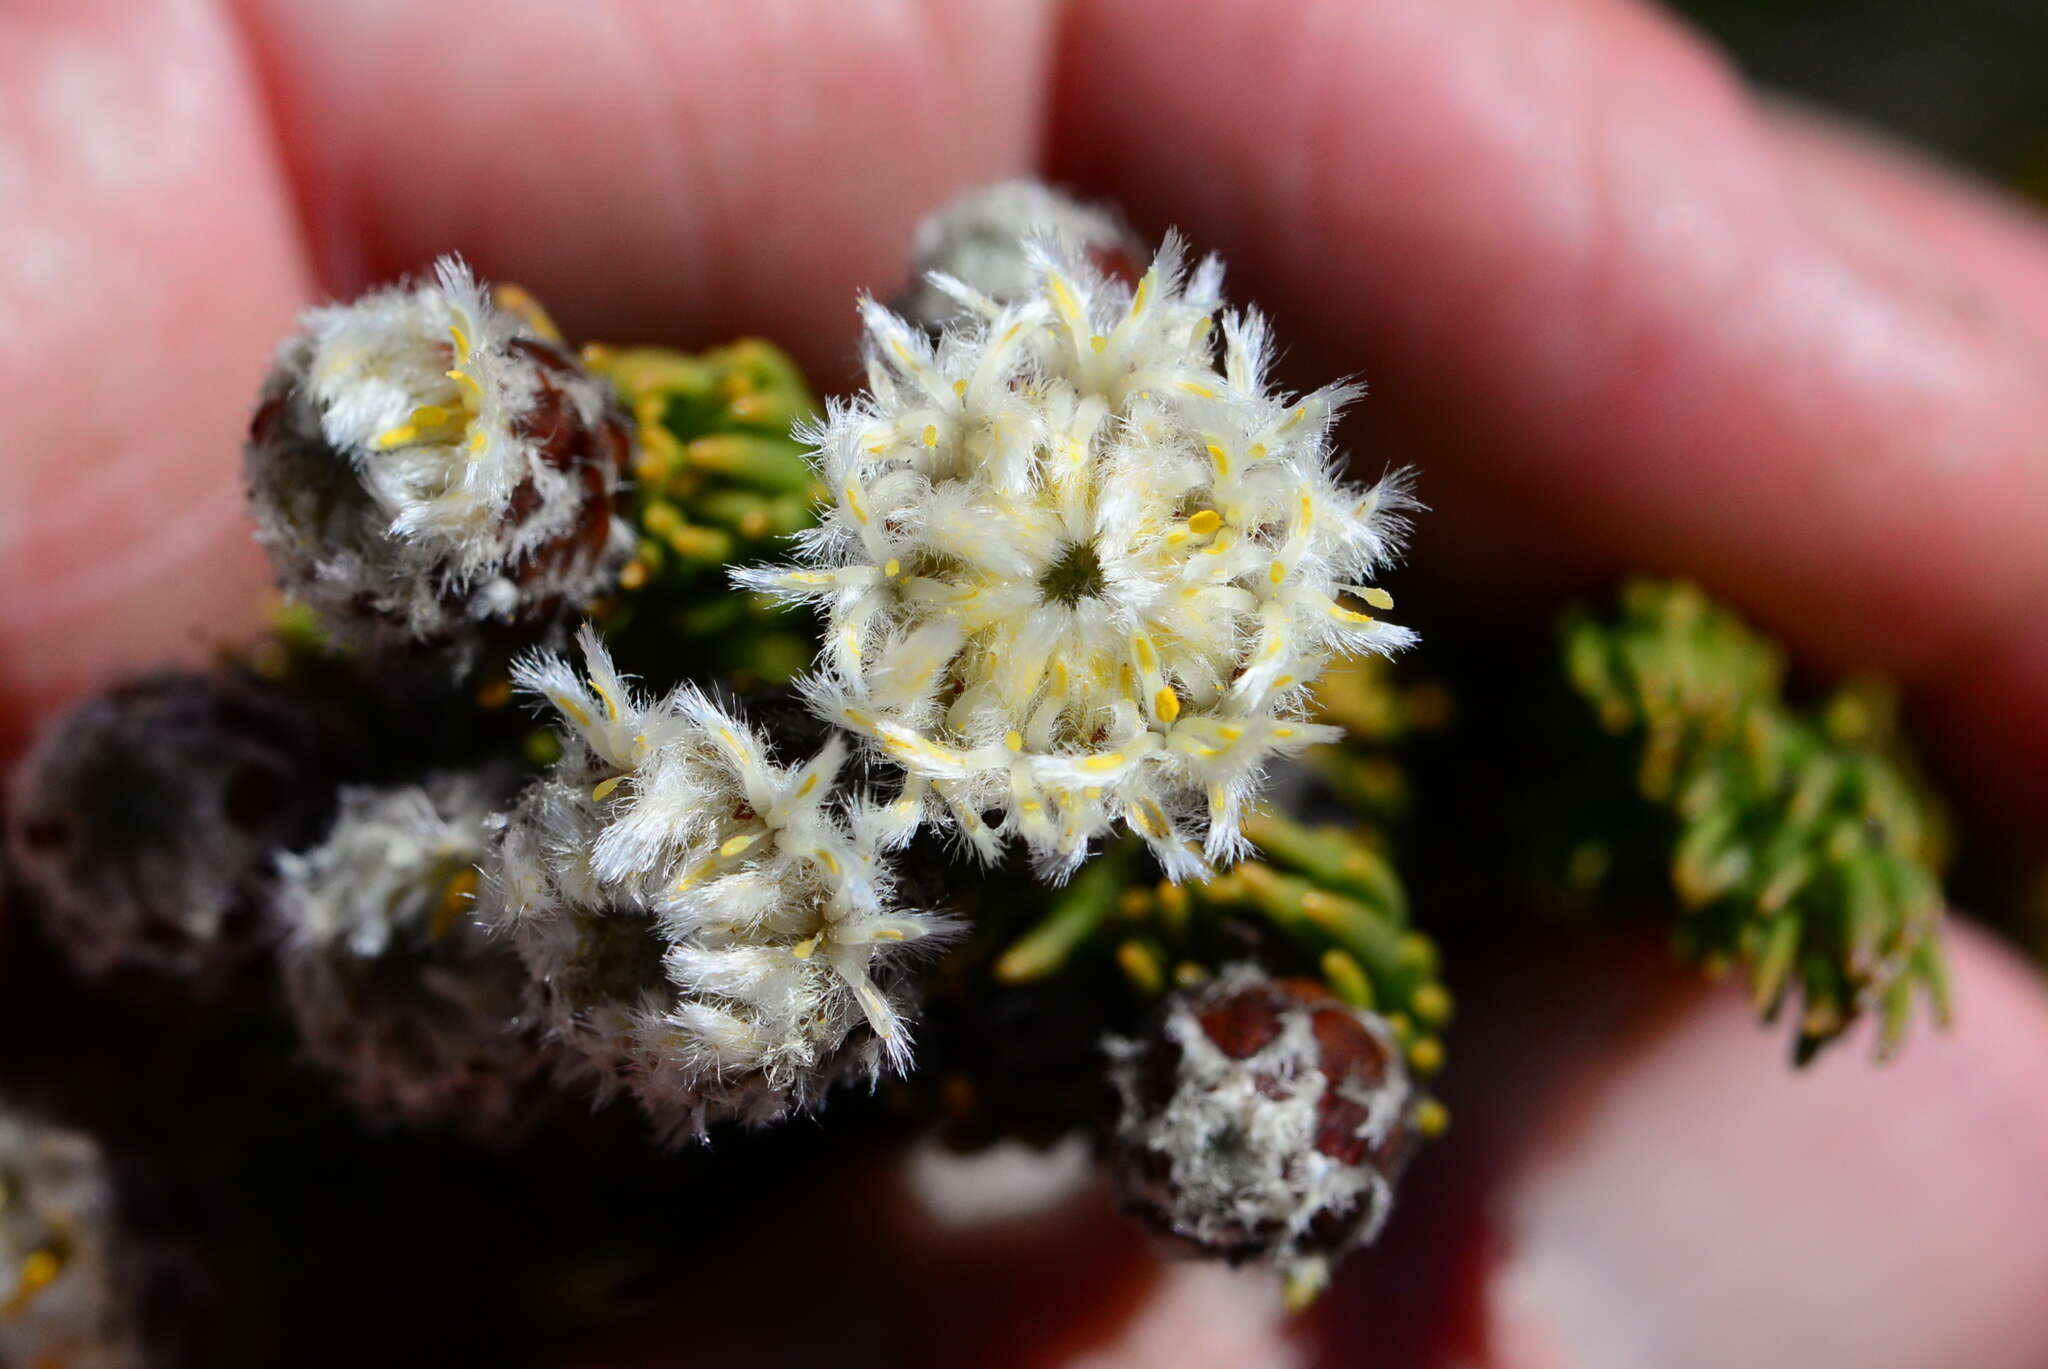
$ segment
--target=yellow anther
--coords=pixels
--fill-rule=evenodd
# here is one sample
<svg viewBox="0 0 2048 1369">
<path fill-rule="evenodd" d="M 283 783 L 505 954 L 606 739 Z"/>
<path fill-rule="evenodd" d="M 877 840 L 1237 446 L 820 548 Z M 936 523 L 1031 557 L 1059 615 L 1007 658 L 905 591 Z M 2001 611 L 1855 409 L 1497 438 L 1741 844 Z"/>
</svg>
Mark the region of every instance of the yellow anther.
<svg viewBox="0 0 2048 1369">
<path fill-rule="evenodd" d="M 1360 590 L 1360 597 L 1370 606 L 1383 611 L 1391 610 L 1394 606 L 1394 601 L 1390 593 L 1383 589 L 1375 587 L 1368 587 Z"/>
<path fill-rule="evenodd" d="M 1198 535 L 1210 535 L 1222 526 L 1222 516 L 1213 509 L 1206 509 L 1193 514 L 1188 520 L 1188 528 Z"/>
<path fill-rule="evenodd" d="M 62 1270 L 62 1260 L 56 1252 L 48 1249 L 36 1249 L 22 1259 L 16 1289 L 4 1303 L 0 1303 L 0 1316 L 13 1316 L 23 1311 L 38 1294 L 58 1277 Z"/>
<path fill-rule="evenodd" d="M 1102 353 L 1106 350 L 1107 338 L 1101 335 L 1095 335 L 1090 338 L 1091 349 L 1098 354 Z"/>
<path fill-rule="evenodd" d="M 387 450 L 413 442 L 419 437 L 419 430 L 413 423 L 406 423 L 387 430 L 379 434 L 373 441 L 373 445 L 380 450 Z"/>
<path fill-rule="evenodd" d="M 730 859 L 744 852 L 759 840 L 760 833 L 740 834 L 728 839 L 720 845 L 718 853 L 721 858 Z"/>
<path fill-rule="evenodd" d="M 820 777 L 819 773 L 815 771 L 808 774 L 796 792 L 795 797 L 800 799 L 808 795 L 818 784 Z"/>
<path fill-rule="evenodd" d="M 1270 564 L 1268 574 L 1269 581 L 1275 585 L 1281 584 L 1286 578 L 1288 569 L 1284 561 L 1277 559 Z"/>
<path fill-rule="evenodd" d="M 928 448 L 937 446 L 938 440 L 938 430 L 936 424 L 929 423 L 923 428 L 922 438 L 923 444 Z"/>
<path fill-rule="evenodd" d="M 848 508 L 860 522 L 866 524 L 870 519 L 862 507 L 855 486 L 848 484 L 843 491 L 843 500 Z"/>
<path fill-rule="evenodd" d="M 1007 733 L 1004 740 L 1006 748 L 1013 753 L 1017 753 L 1023 750 L 1024 740 L 1021 732 L 1013 729 Z"/>
<path fill-rule="evenodd" d="M 571 696 L 555 694 L 549 696 L 559 711 L 565 714 L 579 727 L 587 730 L 594 727 L 594 721 L 588 712 Z"/>
<path fill-rule="evenodd" d="M 600 782 L 592 788 L 591 796 L 592 802 L 601 802 L 610 797 L 622 783 L 624 776 L 613 776 Z"/>
<path fill-rule="evenodd" d="M 953 382 L 953 391 L 957 397 L 964 397 L 968 388 L 968 382 L 964 379 L 960 379 Z"/>
<path fill-rule="evenodd" d="M 1229 458 L 1225 450 L 1219 443 L 1208 443 L 1205 448 L 1220 475 L 1228 476 L 1231 470 Z"/>
<path fill-rule="evenodd" d="M 1177 694 L 1169 687 L 1163 687 L 1156 694 L 1154 704 L 1156 714 L 1163 721 L 1171 723 L 1179 716 L 1181 710 Z"/>
<path fill-rule="evenodd" d="M 1121 752 L 1085 757 L 1081 763 L 1083 769 L 1094 772 L 1102 772 L 1116 769 L 1124 764 L 1125 758 Z"/>
<path fill-rule="evenodd" d="M 808 960 L 818 947 L 821 939 L 821 935 L 814 935 L 798 943 L 791 948 L 793 956 L 799 960 Z"/>
<path fill-rule="evenodd" d="M 885 577 L 893 578 L 899 575 L 901 571 L 901 565 L 899 559 L 891 557 L 887 560 L 883 568 Z"/>
<path fill-rule="evenodd" d="M 1179 388 L 1187 392 L 1203 398 L 1213 398 L 1217 395 L 1213 388 L 1193 382 L 1180 382 Z"/>
</svg>

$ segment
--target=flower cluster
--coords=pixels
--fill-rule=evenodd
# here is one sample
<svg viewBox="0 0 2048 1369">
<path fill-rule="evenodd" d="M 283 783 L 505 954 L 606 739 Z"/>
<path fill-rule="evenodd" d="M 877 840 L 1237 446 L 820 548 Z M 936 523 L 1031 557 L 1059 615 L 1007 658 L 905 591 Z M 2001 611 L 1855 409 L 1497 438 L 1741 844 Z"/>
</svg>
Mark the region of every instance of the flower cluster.
<svg viewBox="0 0 2048 1369">
<path fill-rule="evenodd" d="M 508 772 L 441 775 L 393 790 L 344 789 L 335 826 L 319 847 L 281 857 L 277 907 L 286 933 L 280 961 L 288 1003 L 310 1057 L 335 1074 L 354 1105 L 374 1121 L 459 1125 L 482 1136 L 503 1137 L 525 1118 L 546 1058 L 519 1025 L 525 977 L 520 961 L 475 920 L 473 909 L 488 820 L 512 789 Z"/>
<path fill-rule="evenodd" d="M 896 908 L 884 854 L 915 826 L 904 806 L 834 799 L 845 748 L 834 740 L 803 766 L 778 766 L 761 735 L 691 687 L 644 699 L 617 673 L 593 630 L 580 636 L 584 670 L 545 654 L 520 663 L 514 680 L 552 705 L 561 718 L 564 755 L 551 774 L 531 787 L 504 823 L 493 873 L 492 907 L 527 963 L 538 1018 L 606 1092 L 628 1091 L 668 1135 L 696 1135 L 716 1119 L 766 1121 L 815 1106 L 834 1082 L 904 1068 L 910 1056 L 905 953 L 941 944 L 950 929 L 944 918 Z"/>
<path fill-rule="evenodd" d="M 1134 287 L 1099 270 L 1073 242 L 1052 235 L 1027 244 L 1035 289 L 1007 304 L 945 275 L 932 281 L 961 305 L 963 319 L 934 340 L 870 300 L 863 303 L 869 390 L 815 429 L 816 461 L 833 504 L 800 543 L 803 565 L 738 572 L 740 583 L 825 607 L 827 644 L 807 690 L 816 707 L 908 772 L 910 789 L 986 858 L 1010 835 L 1023 839 L 1044 875 L 1063 879 L 1085 859 L 1091 842 L 1120 823 L 1140 834 L 1175 879 L 1241 852 L 1240 817 L 1268 762 L 1335 734 L 1301 717 L 1310 686 L 1334 654 L 1393 651 L 1413 634 L 1375 616 L 1392 602 L 1370 579 L 1396 553 L 1410 499 L 1399 475 L 1366 489 L 1341 480 L 1329 429 L 1354 389 L 1340 384 L 1297 398 L 1269 384 L 1270 337 L 1259 315 L 1222 311 L 1220 264 L 1212 258 L 1188 274 L 1179 242 L 1170 238 Z"/>
<path fill-rule="evenodd" d="M 0 1109 L 0 1364 L 75 1369 L 132 1369 L 143 1362 L 130 1310 L 129 1273 L 121 1256 L 116 1194 L 100 1147 L 85 1135 L 36 1120 L 9 1109 Z"/>
<path fill-rule="evenodd" d="M 488 626 L 546 629 L 607 587 L 630 551 L 630 534 L 613 509 L 631 454 L 630 428 L 604 381 L 583 371 L 537 310 L 523 317 L 493 303 L 459 259 L 443 258 L 432 283 L 378 290 L 352 303 L 311 310 L 302 334 L 284 343 L 252 424 L 244 461 L 260 535 L 286 591 L 314 607 L 341 637 L 358 641 L 409 640 L 465 648 Z"/>
</svg>

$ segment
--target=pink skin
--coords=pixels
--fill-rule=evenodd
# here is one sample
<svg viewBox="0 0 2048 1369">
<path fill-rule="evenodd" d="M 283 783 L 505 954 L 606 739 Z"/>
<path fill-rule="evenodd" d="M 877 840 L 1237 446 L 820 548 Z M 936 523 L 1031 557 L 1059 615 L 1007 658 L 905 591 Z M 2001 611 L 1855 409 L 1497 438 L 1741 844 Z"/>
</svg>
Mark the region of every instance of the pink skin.
<svg viewBox="0 0 2048 1369">
<path fill-rule="evenodd" d="M 1420 464 L 1430 504 L 1417 568 L 1518 615 L 1633 566 L 1695 574 L 1784 635 L 1820 670 L 1879 664 L 1906 680 L 1966 797 L 2024 834 L 2048 805 L 2048 234 L 2032 215 L 1861 136 L 1758 104 L 1694 37 L 1626 0 L 1127 0 L 1123 3 L 626 4 L 452 7 L 13 2 L 0 20 L 0 584 L 0 749 L 18 746 L 40 716 L 119 672 L 245 633 L 259 620 L 263 571 L 238 516 L 237 432 L 270 347 L 302 304 L 419 266 L 448 246 L 537 291 L 575 334 L 705 343 L 750 329 L 790 343 L 827 377 L 852 356 L 854 290 L 894 288 L 910 223 L 957 189 L 1038 166 L 1228 255 L 1239 295 L 1272 308 L 1305 376 L 1360 370 L 1375 386 L 1353 439 L 1361 452 Z M 1845 1051 L 1794 1083 L 1738 1004 L 1614 947 L 1529 950 L 1512 964 L 1534 995 L 1472 993 L 1451 1082 L 1459 1130 L 1421 1165 L 1386 1250 L 1361 1262 L 1289 1345 L 1327 1364 L 1642 1365 L 2033 1365 L 2048 1360 L 2048 1006 L 2007 953 L 1965 930 L 1956 941 L 1960 1028 L 1878 1074 Z M 1047 1281 L 1026 1311 L 985 1320 L 1015 1362 L 1188 1363 L 1171 1338 L 1244 1364 L 1282 1343 L 1265 1302 L 1191 1294 L 1079 1202 L 1031 1236 Z M 926 1235 L 824 1224 L 813 1246 L 842 1269 L 875 1252 L 874 1317 L 930 1315 Z M 688 1328 L 587 1365 L 716 1363 Z M 808 1336 L 800 1271 L 762 1333 Z M 1002 1281 L 1017 1235 L 951 1264 Z M 856 1181 L 838 1174 L 792 1188 L 824 1204 Z"/>
</svg>

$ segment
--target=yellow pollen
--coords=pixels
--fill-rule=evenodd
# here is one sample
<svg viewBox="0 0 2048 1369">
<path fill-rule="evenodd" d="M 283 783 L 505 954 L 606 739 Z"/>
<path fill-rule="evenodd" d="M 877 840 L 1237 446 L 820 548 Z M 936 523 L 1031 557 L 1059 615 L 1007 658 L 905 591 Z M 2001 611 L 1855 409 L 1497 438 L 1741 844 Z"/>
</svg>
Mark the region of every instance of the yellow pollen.
<svg viewBox="0 0 2048 1369">
<path fill-rule="evenodd" d="M 899 559 L 892 557 L 885 562 L 884 569 L 885 578 L 893 578 L 900 574 L 901 566 Z"/>
<path fill-rule="evenodd" d="M 1177 695 L 1171 688 L 1161 688 L 1155 697 L 1154 706 L 1158 717 L 1162 720 L 1170 723 L 1179 716 L 1180 706 Z"/>
<path fill-rule="evenodd" d="M 1287 567 L 1283 561 L 1276 559 L 1270 564 L 1268 578 L 1272 584 L 1279 585 L 1285 580 L 1287 573 Z"/>
<path fill-rule="evenodd" d="M 923 430 L 922 437 L 923 444 L 928 447 L 935 447 L 938 442 L 938 431 L 935 424 L 928 423 Z"/>
<path fill-rule="evenodd" d="M 964 379 L 954 381 L 953 386 L 954 393 L 959 397 L 964 397 L 968 387 L 968 382 Z"/>
</svg>

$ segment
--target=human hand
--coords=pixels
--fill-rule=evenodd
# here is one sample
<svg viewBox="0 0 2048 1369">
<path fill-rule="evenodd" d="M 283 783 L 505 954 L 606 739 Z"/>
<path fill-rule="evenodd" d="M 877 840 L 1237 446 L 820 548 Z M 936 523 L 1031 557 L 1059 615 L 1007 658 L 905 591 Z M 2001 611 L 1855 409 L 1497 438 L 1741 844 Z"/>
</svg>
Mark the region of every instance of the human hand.
<svg viewBox="0 0 2048 1369">
<path fill-rule="evenodd" d="M 1416 544 L 1415 573 L 1457 586 L 1466 600 L 1543 612 L 1559 595 L 1628 568 L 1704 579 L 1824 668 L 1871 664 L 1893 671 L 1921 705 L 1939 754 L 1980 808 L 2037 830 L 2048 807 L 2048 233 L 1941 173 L 1801 117 L 1760 109 L 1691 38 L 1620 0 L 1232 5 L 1225 2 L 453 7 L 18 5 L 0 19 L 0 713 L 17 740 L 35 717 L 116 672 L 255 625 L 265 573 L 246 534 L 235 453 L 271 345 L 298 309 L 460 249 L 498 279 L 520 280 L 577 336 L 687 342 L 758 332 L 791 346 L 828 383 L 845 368 L 860 286 L 888 291 L 915 219 L 960 188 L 1036 168 L 1227 254 L 1235 293 L 1276 313 L 1311 375 L 1359 371 L 1373 382 L 1353 448 L 1377 463 L 1415 461 L 1432 510 Z M 1503 1365 L 2035 1364 L 2048 1354 L 2048 1013 L 2036 984 L 1979 936 L 1955 946 L 1962 1019 L 1951 1039 L 1917 1041 L 1881 1075 L 1845 1050 L 1789 1082 L 1737 1004 L 1638 970 L 1628 951 L 1524 950 L 1496 969 L 1474 966 L 1449 1083 L 1459 1131 L 1418 1164 L 1385 1250 L 1358 1262 L 1303 1333 L 1334 1364 L 1444 1355 Z M 1012 1264 L 930 1233 L 823 1223 L 815 1241 L 837 1260 L 891 1272 L 862 1325 L 901 1318 L 874 1346 L 1246 1360 L 1279 1343 L 1252 1281 L 1160 1280 L 1089 1201 L 1009 1233 Z M 1056 1272 L 1005 1313 L 963 1301 L 1014 1268 L 1018 1248 Z M 691 1363 L 707 1351 L 699 1314 L 639 1363 Z M 727 1326 L 863 1345 L 842 1323 Z"/>
</svg>

